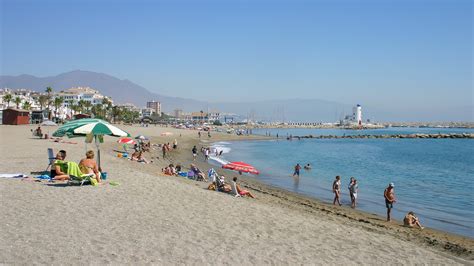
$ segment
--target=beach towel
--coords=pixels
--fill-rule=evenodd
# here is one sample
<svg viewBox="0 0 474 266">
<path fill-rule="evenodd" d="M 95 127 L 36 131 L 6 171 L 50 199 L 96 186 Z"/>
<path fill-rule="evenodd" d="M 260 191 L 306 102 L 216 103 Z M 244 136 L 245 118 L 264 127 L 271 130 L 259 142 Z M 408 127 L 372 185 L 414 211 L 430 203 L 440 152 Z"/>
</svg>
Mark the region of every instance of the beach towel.
<svg viewBox="0 0 474 266">
<path fill-rule="evenodd" d="M 14 173 L 16 174 L 0 174 L 0 178 L 20 178 L 27 177 L 27 175 L 19 173 Z"/>
</svg>

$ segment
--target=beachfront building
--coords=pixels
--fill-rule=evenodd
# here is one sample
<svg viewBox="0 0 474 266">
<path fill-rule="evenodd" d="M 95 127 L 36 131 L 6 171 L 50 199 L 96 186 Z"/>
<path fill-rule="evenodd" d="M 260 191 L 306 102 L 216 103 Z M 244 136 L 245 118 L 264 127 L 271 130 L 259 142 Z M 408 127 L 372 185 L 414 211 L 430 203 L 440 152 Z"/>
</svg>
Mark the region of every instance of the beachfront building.
<svg viewBox="0 0 474 266">
<path fill-rule="evenodd" d="M 173 115 L 176 119 L 180 120 L 184 118 L 184 113 L 182 109 L 175 109 Z"/>
<path fill-rule="evenodd" d="M 208 121 L 211 122 L 220 121 L 221 117 L 220 112 L 215 110 L 214 111 L 210 111 L 208 114 Z"/>
<path fill-rule="evenodd" d="M 157 101 L 149 101 L 151 102 L 147 102 L 146 107 L 149 109 L 153 109 L 154 113 L 158 115 L 159 116 L 161 116 L 161 103 Z"/>
<path fill-rule="evenodd" d="M 79 101 L 89 102 L 92 105 L 102 104 L 106 98 L 110 103 L 114 103 L 111 98 L 103 95 L 97 90 L 93 89 L 89 87 L 74 87 L 66 90 L 61 91 L 54 96 L 57 97 L 62 97 L 64 100 L 63 106 L 68 107 L 72 104 L 77 105 Z"/>
<path fill-rule="evenodd" d="M 156 109 L 150 108 L 144 108 L 140 110 L 140 118 L 150 117 L 154 115 L 155 114 L 157 114 L 155 110 Z"/>
<path fill-rule="evenodd" d="M 131 103 L 123 103 L 125 104 L 121 104 L 115 105 L 118 107 L 122 109 L 124 109 L 128 111 L 134 112 L 138 112 L 141 113 L 141 108 L 138 107 Z"/>
<path fill-rule="evenodd" d="M 202 112 L 192 112 L 191 115 L 191 120 L 194 122 L 201 123 L 208 122 L 208 113 L 204 112 L 200 111 Z"/>
<path fill-rule="evenodd" d="M 16 103 L 14 102 L 15 98 L 19 98 L 20 102 L 18 108 L 24 108 L 26 103 L 29 105 L 28 110 L 40 110 L 40 106 L 37 100 L 40 94 L 40 93 L 27 89 L 16 89 L 4 88 L 0 90 L 0 110 L 7 109 L 5 108 L 12 107 L 17 108 Z M 6 102 L 3 97 L 8 94 L 11 95 L 12 98 L 10 102 Z"/>
</svg>

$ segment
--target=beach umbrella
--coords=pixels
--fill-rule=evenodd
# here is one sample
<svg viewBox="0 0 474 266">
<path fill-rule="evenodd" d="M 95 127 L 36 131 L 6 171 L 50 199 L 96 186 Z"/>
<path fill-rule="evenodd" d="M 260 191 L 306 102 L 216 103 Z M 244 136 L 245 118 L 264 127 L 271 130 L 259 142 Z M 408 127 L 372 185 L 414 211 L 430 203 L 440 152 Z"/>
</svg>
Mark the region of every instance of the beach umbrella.
<svg viewBox="0 0 474 266">
<path fill-rule="evenodd" d="M 136 141 L 130 138 L 122 138 L 117 141 L 118 143 L 127 144 L 136 144 Z"/>
<path fill-rule="evenodd" d="M 147 137 L 143 135 L 139 135 L 135 137 L 135 139 L 144 140 L 148 140 L 148 137 Z"/>
<path fill-rule="evenodd" d="M 54 122 L 49 120 L 47 120 L 43 121 L 40 125 L 41 126 L 56 126 L 58 125 Z"/>
<path fill-rule="evenodd" d="M 258 175 L 259 173 L 259 172 L 256 168 L 249 164 L 242 162 L 232 162 L 222 166 L 222 168 L 236 171 L 249 173 Z"/>
<path fill-rule="evenodd" d="M 100 152 L 99 143 L 102 138 L 105 135 L 117 137 L 130 137 L 130 134 L 103 120 L 97 119 L 80 119 L 78 120 L 72 121 L 65 124 L 53 133 L 53 136 L 58 137 L 68 136 L 69 138 L 76 137 L 83 137 L 91 134 L 94 138 L 97 149 L 98 154 L 97 158 L 99 169 L 100 167 Z"/>
</svg>

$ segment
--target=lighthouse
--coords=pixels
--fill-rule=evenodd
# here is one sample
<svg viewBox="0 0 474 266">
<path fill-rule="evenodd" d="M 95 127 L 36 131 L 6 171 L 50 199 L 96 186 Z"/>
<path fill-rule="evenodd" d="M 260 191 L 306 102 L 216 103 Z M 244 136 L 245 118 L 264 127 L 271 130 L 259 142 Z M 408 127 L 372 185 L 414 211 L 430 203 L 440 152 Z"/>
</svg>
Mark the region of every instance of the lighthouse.
<svg viewBox="0 0 474 266">
<path fill-rule="evenodd" d="M 362 108 L 360 104 L 358 104 L 354 107 L 353 108 L 353 115 L 354 123 L 355 121 L 358 125 L 362 125 Z"/>
</svg>

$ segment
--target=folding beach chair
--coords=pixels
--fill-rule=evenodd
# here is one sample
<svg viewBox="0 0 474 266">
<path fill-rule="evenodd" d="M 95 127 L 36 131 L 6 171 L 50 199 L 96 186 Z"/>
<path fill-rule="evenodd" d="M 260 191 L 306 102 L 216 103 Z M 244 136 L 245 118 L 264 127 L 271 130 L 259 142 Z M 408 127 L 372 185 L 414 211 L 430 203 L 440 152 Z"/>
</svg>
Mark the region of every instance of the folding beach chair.
<svg viewBox="0 0 474 266">
<path fill-rule="evenodd" d="M 48 148 L 47 150 L 49 163 L 45 171 L 46 173 L 54 163 L 56 159 L 56 157 L 55 156 L 52 148 Z"/>
</svg>

